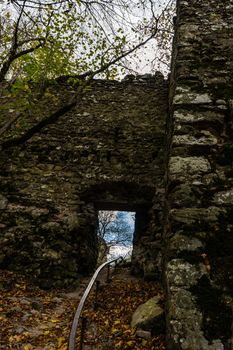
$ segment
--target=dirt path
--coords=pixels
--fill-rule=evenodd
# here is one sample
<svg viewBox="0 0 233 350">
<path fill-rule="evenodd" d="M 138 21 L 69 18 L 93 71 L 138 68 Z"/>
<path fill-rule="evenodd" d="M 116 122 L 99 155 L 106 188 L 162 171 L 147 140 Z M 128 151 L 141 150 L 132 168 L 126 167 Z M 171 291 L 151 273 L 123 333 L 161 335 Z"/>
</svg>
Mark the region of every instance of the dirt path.
<svg viewBox="0 0 233 350">
<path fill-rule="evenodd" d="M 149 282 L 145 282 L 141 279 L 136 278 L 130 275 L 128 269 L 121 269 L 114 275 L 111 284 L 100 291 L 98 295 L 98 307 L 95 311 L 91 308 L 94 298 L 91 298 L 84 312 L 88 320 L 88 329 L 85 335 L 84 350 L 135 350 L 164 350 L 165 346 L 164 335 L 158 335 L 148 339 L 136 337 L 135 330 L 130 327 L 131 318 L 133 313 L 139 305 L 156 295 L 162 293 L 160 287 L 157 283 Z"/>
<path fill-rule="evenodd" d="M 2 271 L 0 281 L 0 350 L 67 350 L 67 343 L 73 317 L 83 292 L 88 283 L 89 279 L 80 279 L 80 287 L 70 293 L 63 290 L 43 291 L 11 273 Z M 91 294 L 85 307 L 84 314 L 87 318 L 88 326 L 85 336 L 84 350 L 114 350 L 118 349 L 139 350 L 165 350 L 163 334 L 146 340 L 135 336 L 135 331 L 130 328 L 130 322 L 132 314 L 138 305 L 146 301 L 151 297 L 162 292 L 156 283 L 149 283 L 130 276 L 127 269 L 122 269 L 115 274 L 111 284 L 103 287 L 98 294 L 98 308 L 94 311 L 93 306 L 95 299 L 95 290 Z M 102 285 L 105 284 L 105 277 L 101 276 Z M 79 332 L 76 339 L 78 344 L 79 338 Z"/>
<path fill-rule="evenodd" d="M 75 291 L 69 292 L 61 290 L 44 291 L 29 283 L 25 279 L 7 271 L 0 271 L 0 350 L 67 350 L 67 341 L 74 311 L 79 302 L 82 294 L 88 283 L 89 279 L 82 279 L 79 286 Z"/>
</svg>

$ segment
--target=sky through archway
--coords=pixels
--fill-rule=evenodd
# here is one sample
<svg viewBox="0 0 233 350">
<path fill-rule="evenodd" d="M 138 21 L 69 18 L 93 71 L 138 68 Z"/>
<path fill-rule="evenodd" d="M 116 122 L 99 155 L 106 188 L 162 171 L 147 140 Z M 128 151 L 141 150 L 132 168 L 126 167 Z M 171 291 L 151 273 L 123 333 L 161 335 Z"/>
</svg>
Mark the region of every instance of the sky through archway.
<svg viewBox="0 0 233 350">
<path fill-rule="evenodd" d="M 121 211 L 108 211 L 100 210 L 98 213 L 99 222 L 98 235 L 99 243 L 101 246 L 100 253 L 102 256 L 101 260 L 106 258 L 110 260 L 119 256 L 127 257 L 128 258 L 131 256 L 133 243 L 133 238 L 135 227 L 135 212 Z"/>
</svg>

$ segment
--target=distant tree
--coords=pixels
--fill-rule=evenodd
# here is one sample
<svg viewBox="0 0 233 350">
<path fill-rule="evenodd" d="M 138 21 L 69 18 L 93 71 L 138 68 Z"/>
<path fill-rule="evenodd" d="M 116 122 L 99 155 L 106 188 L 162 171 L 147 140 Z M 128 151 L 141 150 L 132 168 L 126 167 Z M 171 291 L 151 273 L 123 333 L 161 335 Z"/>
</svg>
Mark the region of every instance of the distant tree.
<svg viewBox="0 0 233 350">
<path fill-rule="evenodd" d="M 132 240 L 133 235 L 131 226 L 125 217 L 125 212 L 107 211 L 99 211 L 99 226 L 98 231 L 99 253 L 99 263 L 103 262 L 106 258 L 107 254 L 108 254 L 111 247 L 118 245 L 128 246 Z"/>
</svg>

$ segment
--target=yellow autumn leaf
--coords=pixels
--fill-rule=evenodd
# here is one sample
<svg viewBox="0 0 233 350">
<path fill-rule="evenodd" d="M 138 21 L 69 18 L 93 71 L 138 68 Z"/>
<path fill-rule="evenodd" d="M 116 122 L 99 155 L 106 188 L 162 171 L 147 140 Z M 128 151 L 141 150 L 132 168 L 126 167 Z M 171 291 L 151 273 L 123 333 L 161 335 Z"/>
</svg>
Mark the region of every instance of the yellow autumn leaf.
<svg viewBox="0 0 233 350">
<path fill-rule="evenodd" d="M 121 324 L 121 322 L 122 321 L 118 320 L 114 322 L 114 325 Z"/>
<path fill-rule="evenodd" d="M 126 344 L 129 346 L 132 346 L 134 343 L 134 341 L 130 340 L 129 342 L 128 340 Z"/>
<path fill-rule="evenodd" d="M 15 341 L 20 342 L 22 340 L 23 336 L 19 335 L 13 335 L 15 336 L 11 336 L 9 339 L 10 342 Z"/>
<path fill-rule="evenodd" d="M 63 346 L 58 349 L 60 350 L 67 350 L 67 345 L 63 345 Z"/>
<path fill-rule="evenodd" d="M 123 341 L 121 340 L 115 343 L 115 347 L 120 349 L 121 347 L 122 349 Z"/>
<path fill-rule="evenodd" d="M 23 350 L 30 350 L 29 346 L 27 345 L 26 344 L 23 348 Z"/>
<path fill-rule="evenodd" d="M 54 323 L 59 322 L 59 320 L 55 319 L 51 319 L 51 322 Z"/>
<path fill-rule="evenodd" d="M 143 339 L 142 341 L 142 345 L 145 346 L 147 345 L 147 340 Z"/>
<path fill-rule="evenodd" d="M 115 333 L 119 331 L 119 329 L 117 328 L 112 328 L 111 331 L 113 333 Z"/>
<path fill-rule="evenodd" d="M 61 337 L 59 337 L 58 340 L 57 346 L 60 347 L 62 347 L 60 346 L 64 343 L 65 339 L 63 336 Z"/>
</svg>

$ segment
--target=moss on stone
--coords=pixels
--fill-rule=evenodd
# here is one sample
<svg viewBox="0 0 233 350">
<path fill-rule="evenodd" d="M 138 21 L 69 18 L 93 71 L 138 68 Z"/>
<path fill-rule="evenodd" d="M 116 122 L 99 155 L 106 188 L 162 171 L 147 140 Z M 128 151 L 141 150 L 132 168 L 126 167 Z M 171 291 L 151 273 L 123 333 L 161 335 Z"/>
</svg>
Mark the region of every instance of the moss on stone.
<svg viewBox="0 0 233 350">
<path fill-rule="evenodd" d="M 203 316 L 203 331 L 207 339 L 211 342 L 215 339 L 221 339 L 224 345 L 224 349 L 231 349 L 228 341 L 231 337 L 232 313 L 231 307 L 224 302 L 223 292 L 222 289 L 214 287 L 206 276 L 202 276 L 197 285 L 189 289 L 196 297 L 197 302 L 198 306 L 202 312 Z"/>
</svg>

